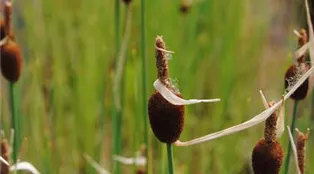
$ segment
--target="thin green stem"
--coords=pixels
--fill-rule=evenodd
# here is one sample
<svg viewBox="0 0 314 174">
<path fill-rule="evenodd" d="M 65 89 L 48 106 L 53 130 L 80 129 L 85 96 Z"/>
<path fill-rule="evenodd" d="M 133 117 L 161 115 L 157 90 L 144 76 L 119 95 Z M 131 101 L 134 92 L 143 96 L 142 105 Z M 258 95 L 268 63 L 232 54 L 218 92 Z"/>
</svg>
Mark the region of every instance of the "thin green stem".
<svg viewBox="0 0 314 174">
<path fill-rule="evenodd" d="M 18 119 L 16 115 L 15 105 L 14 100 L 14 84 L 12 83 L 10 83 L 9 86 L 10 101 L 11 117 L 11 126 L 14 131 L 13 142 L 13 149 L 12 156 L 14 165 L 17 162 L 18 146 L 19 131 L 18 126 Z"/>
<path fill-rule="evenodd" d="M 174 174 L 173 159 L 173 151 L 172 144 L 168 143 L 167 146 L 168 163 L 169 165 L 168 164 L 169 174 Z"/>
<path fill-rule="evenodd" d="M 289 168 L 290 158 L 291 148 L 291 144 L 289 140 L 287 154 L 285 162 L 284 174 L 288 174 Z M 293 115 L 291 124 L 290 128 L 291 126 L 291 130 L 294 130 L 295 128 L 297 113 L 298 100 L 295 100 L 293 110 Z M 292 136 L 294 135 L 294 131 L 292 131 Z"/>
<path fill-rule="evenodd" d="M 145 153 L 148 160 L 145 167 L 147 173 L 150 173 L 149 168 L 150 161 L 151 161 L 149 153 L 149 142 L 148 127 L 147 108 L 147 79 L 148 73 L 147 69 L 146 50 L 146 44 L 145 19 L 145 0 L 141 0 L 141 25 L 141 52 L 142 70 L 142 74 L 141 72 L 142 78 L 142 84 L 143 96 L 142 94 L 143 100 L 142 98 L 143 103 L 144 131 L 144 135 L 145 149 Z"/>
<path fill-rule="evenodd" d="M 115 9 L 114 14 L 115 20 L 114 18 L 115 34 L 115 53 L 116 57 L 118 56 L 120 47 L 120 0 L 115 0 Z M 112 105 L 112 112 L 113 132 L 113 142 L 112 147 L 113 145 L 112 155 L 117 154 L 119 151 L 118 142 L 119 144 L 118 135 L 118 130 L 117 130 L 119 126 L 118 123 L 118 118 L 120 114 L 119 113 L 116 107 L 114 102 Z M 113 171 L 116 171 L 116 173 L 119 173 L 119 164 L 116 162 L 114 162 L 113 165 Z M 113 90 L 113 94 L 114 96 L 114 92 Z"/>
</svg>

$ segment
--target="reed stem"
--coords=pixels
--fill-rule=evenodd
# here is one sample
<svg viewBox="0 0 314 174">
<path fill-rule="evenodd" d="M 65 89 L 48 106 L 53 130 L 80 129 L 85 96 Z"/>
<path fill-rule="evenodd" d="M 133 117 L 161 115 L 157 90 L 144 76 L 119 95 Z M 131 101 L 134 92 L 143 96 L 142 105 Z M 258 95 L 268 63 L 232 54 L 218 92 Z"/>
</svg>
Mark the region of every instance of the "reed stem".
<svg viewBox="0 0 314 174">
<path fill-rule="evenodd" d="M 149 153 L 149 148 L 150 150 L 149 143 L 148 127 L 148 123 L 147 112 L 148 114 L 147 107 L 147 79 L 148 73 L 147 69 L 146 50 L 146 44 L 145 19 L 145 0 L 141 0 L 141 13 L 140 11 L 141 17 L 141 52 L 142 70 L 142 74 L 141 72 L 142 78 L 142 87 L 143 93 L 142 97 L 143 104 L 144 130 L 144 134 L 145 152 L 146 157 L 148 161 L 146 164 L 145 168 L 145 172 L 150 173 L 149 169 L 149 165 L 151 160 Z"/>
<path fill-rule="evenodd" d="M 13 150 L 12 154 L 13 164 L 15 164 L 17 162 L 18 146 L 19 131 L 18 126 L 18 119 L 16 115 L 15 105 L 14 100 L 14 85 L 13 83 L 9 83 L 9 89 L 10 101 L 11 119 L 11 126 L 14 131 L 13 142 Z"/>
<path fill-rule="evenodd" d="M 115 155 L 119 153 L 119 143 L 118 130 L 120 125 L 118 124 L 120 115 L 118 111 L 117 110 L 115 103 L 113 103 L 112 106 L 112 119 L 113 125 L 112 129 L 113 133 L 113 142 L 112 147 L 113 145 L 112 155 Z M 115 0 L 115 7 L 114 14 L 115 20 L 114 18 L 115 34 L 115 56 L 118 57 L 120 48 L 120 0 Z M 113 169 L 111 170 L 116 171 L 113 173 L 120 173 L 120 168 L 118 163 L 116 162 L 113 163 Z M 115 94 L 114 89 L 113 91 L 113 97 Z"/>
<path fill-rule="evenodd" d="M 291 142 L 288 140 L 289 141 L 288 144 L 287 154 L 285 162 L 284 174 L 288 174 L 289 168 L 290 158 L 291 148 L 292 148 L 291 146 Z M 299 101 L 297 100 L 295 100 L 293 110 L 293 115 L 291 125 L 290 124 L 291 130 L 292 130 L 296 129 L 295 128 L 297 113 L 297 108 Z M 292 136 L 294 136 L 294 131 L 292 131 Z"/>
<path fill-rule="evenodd" d="M 167 144 L 167 150 L 168 160 L 168 164 L 169 174 L 174 174 L 173 159 L 173 151 L 172 144 L 168 143 Z"/>
</svg>

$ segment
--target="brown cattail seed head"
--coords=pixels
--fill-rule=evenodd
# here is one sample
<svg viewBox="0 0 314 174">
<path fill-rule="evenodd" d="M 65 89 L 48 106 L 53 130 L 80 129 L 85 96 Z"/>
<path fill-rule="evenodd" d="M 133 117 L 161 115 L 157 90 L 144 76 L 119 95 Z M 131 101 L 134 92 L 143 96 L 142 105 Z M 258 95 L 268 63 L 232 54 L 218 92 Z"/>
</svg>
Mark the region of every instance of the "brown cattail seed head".
<svg viewBox="0 0 314 174">
<path fill-rule="evenodd" d="M 307 141 L 308 137 L 309 129 L 306 135 L 299 131 L 297 131 L 297 152 L 299 168 L 302 174 L 304 173 L 305 169 L 305 142 Z"/>
<path fill-rule="evenodd" d="M 1 157 L 7 161 L 9 161 L 9 146 L 7 140 L 4 138 L 2 138 L 1 143 Z M 5 164 L 1 162 L 1 170 L 0 168 L 1 174 L 9 174 L 9 166 L 8 166 Z"/>
<path fill-rule="evenodd" d="M 182 105 L 174 105 L 170 103 L 165 99 L 164 99 L 160 93 L 156 92 L 150 97 L 148 104 L 148 108 L 150 124 L 154 134 L 161 142 L 168 143 L 172 143 L 179 139 L 181 133 L 183 129 L 184 121 L 184 106 Z M 181 95 L 177 94 L 177 96 L 181 97 Z"/>
<path fill-rule="evenodd" d="M 266 143 L 265 139 L 261 139 L 256 145 L 253 150 L 252 155 L 252 163 L 254 174 L 279 174 L 281 165 L 282 163 L 283 155 L 283 151 L 282 147 L 278 141 L 275 141 L 271 143 Z"/>
<path fill-rule="evenodd" d="M 148 108 L 150 124 L 153 132 L 158 139 L 162 142 L 167 143 L 172 143 L 176 141 L 179 137 L 183 129 L 184 121 L 184 105 L 174 105 L 167 101 L 159 92 L 155 92 L 150 98 L 148 104 Z M 166 56 L 166 47 L 161 36 L 157 36 L 155 45 L 156 47 L 156 64 L 158 72 L 158 79 L 170 90 L 179 97 L 183 97 L 174 90 L 173 90 L 169 82 L 168 75 L 168 62 Z"/>
<path fill-rule="evenodd" d="M 306 69 L 301 67 L 303 66 L 302 65 L 306 66 L 305 64 L 301 64 L 299 65 L 294 65 L 290 66 L 288 70 L 286 71 L 285 76 L 285 87 L 286 89 L 290 87 L 292 81 L 292 84 L 297 81 L 299 76 L 302 75 L 302 69 Z M 301 100 L 305 99 L 306 96 L 308 92 L 309 86 L 309 79 L 306 79 L 302 85 L 291 95 L 291 98 L 294 100 Z"/>
<path fill-rule="evenodd" d="M 18 45 L 13 41 L 8 41 L 7 43 L 1 46 L 1 70 L 2 74 L 8 81 L 12 83 L 16 82 L 19 78 L 21 73 L 22 67 L 22 60 L 21 51 Z"/>
</svg>

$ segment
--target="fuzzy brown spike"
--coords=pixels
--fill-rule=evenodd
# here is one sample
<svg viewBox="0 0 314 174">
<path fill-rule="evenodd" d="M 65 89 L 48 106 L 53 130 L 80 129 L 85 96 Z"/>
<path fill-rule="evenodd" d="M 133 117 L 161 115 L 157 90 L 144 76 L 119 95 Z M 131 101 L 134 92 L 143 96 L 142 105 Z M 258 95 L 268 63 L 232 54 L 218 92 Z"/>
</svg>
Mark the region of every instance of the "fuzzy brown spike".
<svg viewBox="0 0 314 174">
<path fill-rule="evenodd" d="M 308 139 L 309 129 L 308 129 L 306 134 L 305 134 L 301 132 L 297 129 L 296 128 L 297 134 L 297 152 L 299 168 L 302 174 L 304 174 L 305 168 L 305 144 Z"/>
<path fill-rule="evenodd" d="M 1 32 L 1 36 L 0 40 L 4 39 L 5 35 L 6 37 L 5 28 L 5 21 L 3 18 L 1 21 L 1 30 L 0 28 Z"/>
<path fill-rule="evenodd" d="M 11 30 L 11 26 L 12 12 L 12 3 L 10 1 L 6 1 L 5 3 L 4 10 L 4 14 L 5 28 L 5 32 L 7 36 L 10 35 Z"/>
<path fill-rule="evenodd" d="M 271 143 L 275 141 L 276 139 L 276 125 L 278 117 L 279 112 L 277 109 L 270 117 L 266 119 L 264 131 L 264 136 L 265 140 L 267 143 Z M 274 103 L 275 102 L 270 102 L 269 105 L 270 108 Z"/>
<path fill-rule="evenodd" d="M 170 87 L 170 85 L 168 77 L 168 61 L 166 55 L 166 46 L 161 36 L 157 36 L 156 39 L 156 45 L 155 43 L 156 49 L 156 65 L 158 73 L 157 74 L 158 79 L 167 87 Z"/>
<path fill-rule="evenodd" d="M 8 162 L 9 162 L 9 146 L 7 140 L 4 138 L 2 138 L 1 143 L 1 157 L 4 159 Z M 9 174 L 9 166 L 5 165 L 7 164 L 1 163 L 1 170 L 0 168 L 1 172 L 0 173 L 3 174 Z"/>
</svg>

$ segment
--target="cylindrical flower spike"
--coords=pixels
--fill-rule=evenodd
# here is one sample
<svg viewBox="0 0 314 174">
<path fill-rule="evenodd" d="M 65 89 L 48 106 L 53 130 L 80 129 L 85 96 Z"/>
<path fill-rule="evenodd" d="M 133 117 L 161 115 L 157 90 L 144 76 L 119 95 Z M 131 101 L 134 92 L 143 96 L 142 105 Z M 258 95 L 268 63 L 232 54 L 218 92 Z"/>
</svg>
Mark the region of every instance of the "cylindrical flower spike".
<svg viewBox="0 0 314 174">
<path fill-rule="evenodd" d="M 278 174 L 280 170 L 281 164 L 282 164 L 283 152 L 282 146 L 280 144 L 276 139 L 276 125 L 278 117 L 280 111 L 277 110 L 267 119 L 265 123 L 264 138 L 259 141 L 254 148 L 252 154 L 252 162 L 253 170 L 255 174 Z M 269 103 L 270 108 L 274 103 Z"/>
<path fill-rule="evenodd" d="M 297 152 L 298 162 L 299 168 L 301 173 L 304 174 L 305 170 L 305 144 L 308 139 L 309 131 L 309 129 L 307 129 L 307 133 L 305 134 L 301 132 L 297 129 L 296 128 L 297 136 Z"/>
<path fill-rule="evenodd" d="M 184 105 L 188 105 L 193 104 L 204 102 L 216 102 L 221 100 L 219 99 L 205 99 L 201 100 L 197 99 L 193 99 L 187 100 L 183 99 L 181 95 L 178 90 L 174 89 L 171 85 L 169 81 L 168 74 L 168 66 L 167 53 L 173 53 L 172 51 L 168 51 L 163 40 L 161 36 L 157 36 L 155 43 L 156 53 L 156 59 L 157 75 L 158 79 L 154 82 L 154 86 L 156 90 L 150 98 L 148 104 L 148 108 L 150 124 L 154 134 L 162 142 L 171 144 L 176 141 L 179 137 L 183 129 L 184 123 Z"/>
<path fill-rule="evenodd" d="M 174 105 L 167 101 L 160 93 L 156 91 L 150 98 L 148 104 L 149 119 L 152 130 L 155 135 L 161 142 L 168 143 L 172 143 L 176 141 L 179 137 L 183 129 L 184 121 L 184 105 Z M 162 37 L 157 36 L 156 41 L 156 64 L 158 72 L 157 75 L 160 82 L 168 88 L 173 93 L 179 97 L 182 97 L 180 93 L 176 92 L 171 86 L 169 82 L 168 75 L 168 63 L 165 51 L 166 47 Z"/>
</svg>

